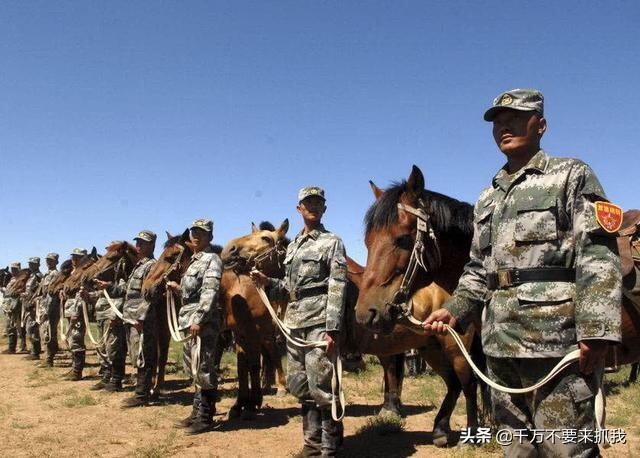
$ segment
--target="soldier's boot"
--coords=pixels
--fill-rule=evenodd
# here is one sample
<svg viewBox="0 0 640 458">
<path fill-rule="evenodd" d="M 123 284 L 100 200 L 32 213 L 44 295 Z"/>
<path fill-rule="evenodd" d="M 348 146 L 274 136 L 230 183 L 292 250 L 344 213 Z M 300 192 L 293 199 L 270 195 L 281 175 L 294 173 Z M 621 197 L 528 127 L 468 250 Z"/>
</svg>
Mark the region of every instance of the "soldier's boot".
<svg viewBox="0 0 640 458">
<path fill-rule="evenodd" d="M 119 392 L 123 391 L 123 387 L 122 378 L 116 377 L 115 376 L 110 378 L 112 379 L 107 383 L 105 387 L 104 386 L 105 391 L 112 392 Z"/>
<path fill-rule="evenodd" d="M 32 342 L 31 355 L 31 356 L 35 357 L 31 359 L 40 359 L 41 349 L 41 345 L 40 340 L 36 340 Z"/>
<path fill-rule="evenodd" d="M 322 428 L 322 457 L 333 457 L 337 456 L 338 450 L 342 444 L 343 438 L 343 426 L 341 422 L 336 421 L 332 418 L 331 409 L 328 408 L 321 409 Z"/>
<path fill-rule="evenodd" d="M 215 389 L 210 390 L 201 390 L 201 397 L 197 414 L 195 421 L 190 426 L 186 428 L 185 433 L 188 435 L 194 435 L 204 433 L 214 429 L 213 415 L 215 414 L 215 405 L 217 393 Z"/>
<path fill-rule="evenodd" d="M 36 366 L 39 368 L 52 368 L 54 365 L 54 358 L 47 355 L 46 359 Z"/>
<path fill-rule="evenodd" d="M 111 368 L 107 366 L 103 366 L 102 369 L 103 368 L 101 375 L 101 379 L 96 384 L 92 385 L 89 389 L 93 391 L 97 391 L 100 390 L 105 389 L 111 378 Z"/>
<path fill-rule="evenodd" d="M 19 340 L 19 344 L 18 353 L 26 353 L 28 352 L 26 344 L 26 340 L 25 336 L 22 336 L 22 334 Z"/>
<path fill-rule="evenodd" d="M 310 457 L 321 456 L 322 450 L 322 420 L 321 411 L 313 401 L 302 402 L 302 414 L 303 434 L 304 444 L 301 455 L 303 457 Z"/>
<path fill-rule="evenodd" d="M 178 428 L 188 428 L 196 421 L 198 414 L 201 396 L 200 389 L 194 395 L 191 414 L 185 418 L 174 423 L 174 426 Z"/>
<path fill-rule="evenodd" d="M 10 335 L 8 338 L 8 348 L 2 351 L 2 354 L 15 354 L 16 352 L 17 337 L 14 335 Z"/>
<path fill-rule="evenodd" d="M 85 362 L 85 354 L 84 350 L 79 352 L 72 352 L 72 369 L 64 378 L 64 380 L 75 381 L 82 380 L 82 374 Z"/>
</svg>

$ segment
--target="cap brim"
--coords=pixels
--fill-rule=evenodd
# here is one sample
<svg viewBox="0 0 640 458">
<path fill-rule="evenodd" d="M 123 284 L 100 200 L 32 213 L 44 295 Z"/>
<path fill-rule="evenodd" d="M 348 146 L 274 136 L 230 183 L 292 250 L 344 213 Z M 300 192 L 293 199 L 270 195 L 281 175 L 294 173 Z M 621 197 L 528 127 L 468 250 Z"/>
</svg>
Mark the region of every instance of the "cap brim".
<svg viewBox="0 0 640 458">
<path fill-rule="evenodd" d="M 133 240 L 141 240 L 147 242 L 153 242 L 153 240 L 141 237 L 134 237 Z"/>
<path fill-rule="evenodd" d="M 492 122 L 500 111 L 506 110 L 510 110 L 528 112 L 539 112 L 535 110 L 522 107 L 508 106 L 495 106 L 487 110 L 484 114 L 484 120 L 488 122 Z"/>
<path fill-rule="evenodd" d="M 206 232 L 211 233 L 212 233 L 212 231 L 208 229 L 204 228 L 200 226 L 192 226 L 191 225 L 190 230 L 196 229 L 200 229 Z"/>
<path fill-rule="evenodd" d="M 313 197 L 318 197 L 322 199 L 322 200 L 326 202 L 326 198 L 323 196 L 315 194 L 311 194 L 313 195 L 309 195 L 298 201 L 300 202 L 297 203 L 300 203 L 306 199 Z"/>
</svg>

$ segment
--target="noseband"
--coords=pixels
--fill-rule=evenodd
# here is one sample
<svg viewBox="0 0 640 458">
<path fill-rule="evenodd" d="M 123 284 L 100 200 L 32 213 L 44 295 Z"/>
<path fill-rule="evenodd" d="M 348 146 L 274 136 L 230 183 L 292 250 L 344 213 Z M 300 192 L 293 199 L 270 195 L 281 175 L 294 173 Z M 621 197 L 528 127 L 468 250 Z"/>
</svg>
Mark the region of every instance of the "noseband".
<svg viewBox="0 0 640 458">
<path fill-rule="evenodd" d="M 400 203 L 396 204 L 399 209 L 416 216 L 417 232 L 411 255 L 398 290 L 394 295 L 392 301 L 386 305 L 390 311 L 402 316 L 408 316 L 412 314 L 411 307 L 408 300 L 415 281 L 416 275 L 421 267 L 426 274 L 433 274 L 441 266 L 441 255 L 436 235 L 430 222 L 430 215 L 425 211 L 423 202 L 419 200 L 420 208 L 415 208 L 405 204 Z M 427 252 L 427 243 L 433 249 Z"/>
<path fill-rule="evenodd" d="M 286 248 L 281 243 L 277 242 L 274 246 L 263 252 L 246 258 L 241 256 L 238 256 L 228 260 L 225 264 L 225 269 L 231 269 L 237 274 L 245 274 L 254 269 L 262 271 L 269 267 L 274 265 L 278 268 L 282 267 L 282 260 L 286 252 Z"/>
</svg>

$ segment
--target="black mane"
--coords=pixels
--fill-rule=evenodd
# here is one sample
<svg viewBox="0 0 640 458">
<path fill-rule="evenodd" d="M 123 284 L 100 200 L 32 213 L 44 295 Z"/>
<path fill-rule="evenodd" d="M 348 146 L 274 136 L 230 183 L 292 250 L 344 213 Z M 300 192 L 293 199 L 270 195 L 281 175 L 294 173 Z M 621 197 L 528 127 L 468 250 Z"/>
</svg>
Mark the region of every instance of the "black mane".
<svg viewBox="0 0 640 458">
<path fill-rule="evenodd" d="M 470 240 L 473 234 L 473 206 L 467 203 L 433 191 L 426 190 L 420 195 L 426 206 L 425 210 L 431 217 L 431 223 L 436 234 L 463 240 Z M 398 210 L 397 205 L 402 194 L 407 191 L 407 181 L 393 183 L 391 187 L 385 190 L 381 197 L 370 207 L 365 216 L 364 221 L 366 234 L 373 230 L 383 228 L 398 222 Z"/>
</svg>

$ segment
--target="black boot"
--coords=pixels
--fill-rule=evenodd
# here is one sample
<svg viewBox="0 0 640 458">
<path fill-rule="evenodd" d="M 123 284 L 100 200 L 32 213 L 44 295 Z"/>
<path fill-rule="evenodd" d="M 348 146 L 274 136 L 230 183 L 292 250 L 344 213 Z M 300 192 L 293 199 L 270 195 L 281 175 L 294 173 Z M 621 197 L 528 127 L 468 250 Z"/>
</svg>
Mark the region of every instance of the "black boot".
<svg viewBox="0 0 640 458">
<path fill-rule="evenodd" d="M 107 366 L 102 366 L 102 371 L 100 374 L 102 379 L 88 389 L 95 391 L 105 389 L 111 378 L 111 368 Z"/>
<path fill-rule="evenodd" d="M 24 331 L 20 331 L 20 329 L 18 329 L 19 337 L 19 347 L 18 352 L 21 353 L 27 353 L 26 338 L 26 334 Z"/>
<path fill-rule="evenodd" d="M 204 433 L 214 429 L 213 415 L 215 414 L 216 390 L 212 389 L 213 390 L 201 390 L 201 398 L 196 419 L 184 432 L 188 435 L 194 435 Z"/>
<path fill-rule="evenodd" d="M 112 392 L 119 392 L 123 391 L 122 379 L 120 379 L 113 377 L 104 387 L 105 391 Z"/>
<path fill-rule="evenodd" d="M 14 335 L 12 335 L 8 337 L 8 347 L 7 349 L 2 351 L 2 354 L 15 354 L 16 352 L 17 337 Z"/>
<path fill-rule="evenodd" d="M 313 401 L 302 402 L 302 416 L 304 445 L 302 452 L 302 456 L 307 457 L 321 456 L 322 446 L 322 422 L 321 411 Z"/>
<path fill-rule="evenodd" d="M 338 450 L 342 443 L 343 435 L 343 427 L 341 422 L 336 421 L 332 418 L 331 409 L 329 408 L 324 408 L 321 410 L 322 426 L 322 457 L 332 457 L 337 456 Z"/>
<path fill-rule="evenodd" d="M 31 355 L 33 358 L 31 359 L 37 360 L 35 359 L 40 359 L 41 349 L 40 340 L 35 340 L 37 341 L 32 341 Z"/>
<path fill-rule="evenodd" d="M 174 426 L 178 428 L 188 428 L 196 421 L 198 414 L 200 403 L 201 397 L 201 393 L 198 389 L 194 395 L 192 407 L 192 411 L 191 411 L 190 415 L 183 419 L 175 422 Z"/>
<path fill-rule="evenodd" d="M 85 362 L 85 354 L 84 350 L 79 352 L 72 352 L 72 371 L 63 378 L 66 380 L 77 381 L 82 380 L 82 374 Z"/>
</svg>

